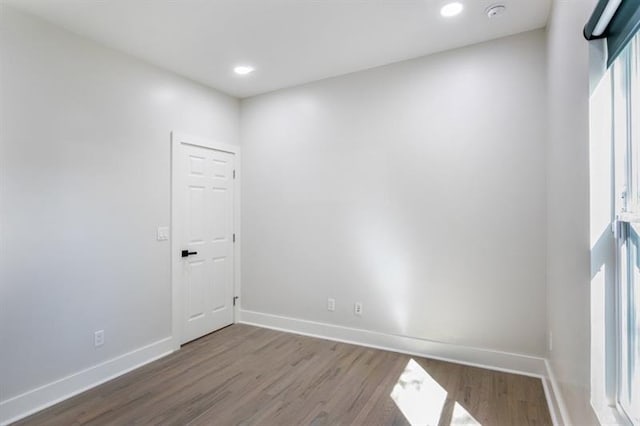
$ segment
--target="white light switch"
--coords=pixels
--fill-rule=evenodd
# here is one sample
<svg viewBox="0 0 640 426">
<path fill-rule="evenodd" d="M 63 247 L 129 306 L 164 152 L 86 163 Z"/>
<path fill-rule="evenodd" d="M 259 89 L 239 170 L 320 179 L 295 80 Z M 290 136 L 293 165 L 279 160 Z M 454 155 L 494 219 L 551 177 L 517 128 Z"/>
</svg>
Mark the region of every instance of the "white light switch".
<svg viewBox="0 0 640 426">
<path fill-rule="evenodd" d="M 160 241 L 165 241 L 169 239 L 169 227 L 158 227 L 157 232 L 157 240 Z"/>
</svg>

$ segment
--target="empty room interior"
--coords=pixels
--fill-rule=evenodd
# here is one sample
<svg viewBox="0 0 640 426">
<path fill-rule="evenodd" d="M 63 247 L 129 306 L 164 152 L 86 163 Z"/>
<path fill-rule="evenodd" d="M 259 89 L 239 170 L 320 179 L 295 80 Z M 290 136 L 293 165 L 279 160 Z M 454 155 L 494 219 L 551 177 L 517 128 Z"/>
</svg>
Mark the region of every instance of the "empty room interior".
<svg viewBox="0 0 640 426">
<path fill-rule="evenodd" d="M 640 425 L 640 0 L 0 0 L 0 425 L 454 425 Z"/>
</svg>

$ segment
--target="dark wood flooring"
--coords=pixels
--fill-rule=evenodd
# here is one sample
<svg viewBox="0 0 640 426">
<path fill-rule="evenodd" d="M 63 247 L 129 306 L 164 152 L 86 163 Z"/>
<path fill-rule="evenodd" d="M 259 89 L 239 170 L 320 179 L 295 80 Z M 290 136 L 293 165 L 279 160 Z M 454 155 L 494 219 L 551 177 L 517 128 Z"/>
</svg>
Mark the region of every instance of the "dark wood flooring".
<svg viewBox="0 0 640 426">
<path fill-rule="evenodd" d="M 134 424 L 179 425 L 421 425 L 480 424 L 484 426 L 501 425 L 550 425 L 551 421 L 540 379 L 432 360 L 243 325 L 233 325 L 186 345 L 177 352 L 18 422 L 22 425 L 130 425 Z"/>
</svg>

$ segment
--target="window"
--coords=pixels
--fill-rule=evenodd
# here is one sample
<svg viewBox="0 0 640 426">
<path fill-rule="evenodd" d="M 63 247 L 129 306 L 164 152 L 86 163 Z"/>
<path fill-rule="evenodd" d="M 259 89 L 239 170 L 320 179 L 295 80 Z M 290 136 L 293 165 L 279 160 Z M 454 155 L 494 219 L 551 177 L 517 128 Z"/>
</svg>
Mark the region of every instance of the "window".
<svg viewBox="0 0 640 426">
<path fill-rule="evenodd" d="M 617 321 L 618 325 L 617 342 L 617 405 L 633 424 L 640 425 L 640 36 L 637 34 L 625 51 L 614 63 L 612 72 L 613 84 L 613 135 L 616 158 L 614 166 L 616 194 L 615 207 L 618 218 L 617 230 L 618 234 L 617 256 L 618 260 L 617 298 Z"/>
</svg>

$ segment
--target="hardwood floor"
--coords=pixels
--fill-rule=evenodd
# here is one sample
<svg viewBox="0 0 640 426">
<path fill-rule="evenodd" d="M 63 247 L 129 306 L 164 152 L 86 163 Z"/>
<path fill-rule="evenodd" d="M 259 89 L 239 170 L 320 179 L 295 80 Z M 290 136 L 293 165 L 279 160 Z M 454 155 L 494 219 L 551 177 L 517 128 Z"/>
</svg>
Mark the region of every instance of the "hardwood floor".
<svg viewBox="0 0 640 426">
<path fill-rule="evenodd" d="M 18 422 L 22 425 L 73 425 L 82 424 L 105 425 L 150 424 L 175 425 L 398 425 L 455 424 L 510 425 L 552 425 L 540 379 L 487 370 L 242 325 L 233 325 L 185 346 L 180 351 Z"/>
</svg>

